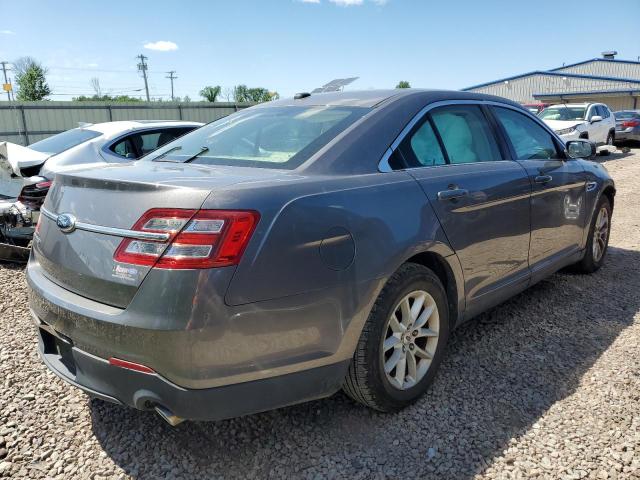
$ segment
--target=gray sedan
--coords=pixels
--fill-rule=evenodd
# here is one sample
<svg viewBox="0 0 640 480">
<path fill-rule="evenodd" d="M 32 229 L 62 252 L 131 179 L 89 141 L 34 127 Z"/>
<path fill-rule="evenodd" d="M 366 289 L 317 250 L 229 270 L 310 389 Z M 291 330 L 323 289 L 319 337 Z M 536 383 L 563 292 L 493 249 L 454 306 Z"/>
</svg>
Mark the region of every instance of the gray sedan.
<svg viewBox="0 0 640 480">
<path fill-rule="evenodd" d="M 520 106 L 505 99 L 473 93 L 407 90 L 306 94 L 253 107 L 207 125 L 167 145 L 136 163 L 58 174 L 43 207 L 27 272 L 41 358 L 57 375 L 98 398 L 142 409 L 154 409 L 173 426 L 185 419 L 215 420 L 271 409 L 333 394 L 341 388 L 357 402 L 382 411 L 395 411 L 417 400 L 433 381 L 452 329 L 566 266 L 585 273 L 595 272 L 605 261 L 615 194 L 614 184 L 603 166 L 585 159 L 594 155 L 594 145 L 581 139 L 564 143 L 545 124 Z"/>
<path fill-rule="evenodd" d="M 633 141 L 640 142 L 640 110 L 626 110 L 614 112 L 616 122 L 615 141 Z"/>
</svg>

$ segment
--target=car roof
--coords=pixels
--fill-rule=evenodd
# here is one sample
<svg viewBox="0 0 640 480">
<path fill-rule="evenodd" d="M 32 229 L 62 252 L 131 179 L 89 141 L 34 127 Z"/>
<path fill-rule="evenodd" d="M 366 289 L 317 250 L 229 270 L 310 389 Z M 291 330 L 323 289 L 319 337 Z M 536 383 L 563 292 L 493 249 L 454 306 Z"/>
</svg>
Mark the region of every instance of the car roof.
<svg viewBox="0 0 640 480">
<path fill-rule="evenodd" d="M 133 130 L 142 129 L 174 127 L 199 127 L 204 124 L 199 122 L 181 121 L 149 120 L 129 120 L 127 121 L 116 121 L 82 125 L 79 127 L 100 132 L 106 135 L 111 135 Z"/>
<path fill-rule="evenodd" d="M 299 99 L 290 98 L 273 101 L 260 104 L 251 108 L 261 108 L 273 106 L 345 106 L 374 108 L 383 103 L 397 101 L 410 96 L 418 97 L 426 103 L 441 100 L 449 96 L 453 99 L 484 100 L 498 101 L 504 103 L 515 104 L 511 101 L 500 97 L 483 94 L 450 90 L 434 90 L 409 88 L 405 89 L 370 90 L 335 92 L 312 94 Z"/>
</svg>

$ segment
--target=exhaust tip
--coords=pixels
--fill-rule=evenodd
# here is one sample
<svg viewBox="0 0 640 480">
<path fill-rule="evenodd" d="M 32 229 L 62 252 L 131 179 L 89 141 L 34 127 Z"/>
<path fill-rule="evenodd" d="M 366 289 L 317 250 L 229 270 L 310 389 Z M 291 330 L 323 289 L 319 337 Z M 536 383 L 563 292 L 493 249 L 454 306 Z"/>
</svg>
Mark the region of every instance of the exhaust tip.
<svg viewBox="0 0 640 480">
<path fill-rule="evenodd" d="M 160 417 L 164 419 L 167 423 L 173 427 L 175 427 L 181 423 L 185 421 L 185 419 L 181 417 L 175 416 L 170 410 L 160 405 L 153 407 Z"/>
</svg>

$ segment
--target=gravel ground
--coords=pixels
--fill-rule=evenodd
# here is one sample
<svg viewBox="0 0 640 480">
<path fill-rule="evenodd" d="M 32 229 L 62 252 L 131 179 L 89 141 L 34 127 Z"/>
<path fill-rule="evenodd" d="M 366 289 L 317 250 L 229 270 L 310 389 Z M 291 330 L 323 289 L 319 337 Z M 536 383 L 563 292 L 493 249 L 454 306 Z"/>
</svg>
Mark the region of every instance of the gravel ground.
<svg viewBox="0 0 640 480">
<path fill-rule="evenodd" d="M 640 478 L 640 195 L 640 148 L 630 154 L 614 154 L 603 161 L 616 180 L 618 189 L 609 254 L 605 268 L 590 277 L 560 273 L 455 331 L 435 384 L 422 401 L 398 414 L 384 415 L 359 407 L 341 393 L 327 399 L 249 417 L 214 423 L 184 423 L 174 430 L 153 415 L 89 399 L 47 371 L 37 357 L 35 338 L 27 310 L 23 269 L 0 266 L 0 476 L 15 478 L 305 478 L 568 478 Z"/>
</svg>

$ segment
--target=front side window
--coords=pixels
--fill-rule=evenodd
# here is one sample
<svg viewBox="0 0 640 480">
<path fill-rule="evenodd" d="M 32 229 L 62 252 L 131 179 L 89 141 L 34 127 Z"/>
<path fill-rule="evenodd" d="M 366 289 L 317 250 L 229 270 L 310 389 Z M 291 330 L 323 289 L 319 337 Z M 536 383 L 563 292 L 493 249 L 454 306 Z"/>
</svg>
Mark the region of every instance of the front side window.
<svg viewBox="0 0 640 480">
<path fill-rule="evenodd" d="M 152 161 L 190 162 L 200 164 L 242 166 L 288 169 L 296 168 L 359 118 L 369 111 L 369 108 L 340 106 L 296 107 L 271 107 L 265 106 L 242 111 L 202 127 L 164 146 L 147 158 Z"/>
<path fill-rule="evenodd" d="M 558 157 L 556 147 L 551 135 L 543 128 L 534 121 L 522 114 L 508 108 L 496 107 L 492 107 L 495 115 L 504 128 L 509 139 L 515 151 L 516 159 L 520 160 L 537 159 L 552 159 Z"/>
<path fill-rule="evenodd" d="M 455 164 L 491 161 L 497 161 L 503 159 L 491 128 L 480 107 L 476 105 L 451 105 L 437 108 L 431 111 L 430 115 L 442 141 L 450 163 Z"/>
<path fill-rule="evenodd" d="M 92 139 L 102 135 L 102 133 L 94 130 L 79 128 L 69 130 L 29 145 L 29 148 L 43 153 L 58 154 Z"/>
<path fill-rule="evenodd" d="M 556 106 L 548 107 L 540 112 L 538 115 L 540 119 L 547 120 L 576 121 L 585 119 L 586 107 L 570 107 L 563 105 L 558 105 Z"/>
</svg>

